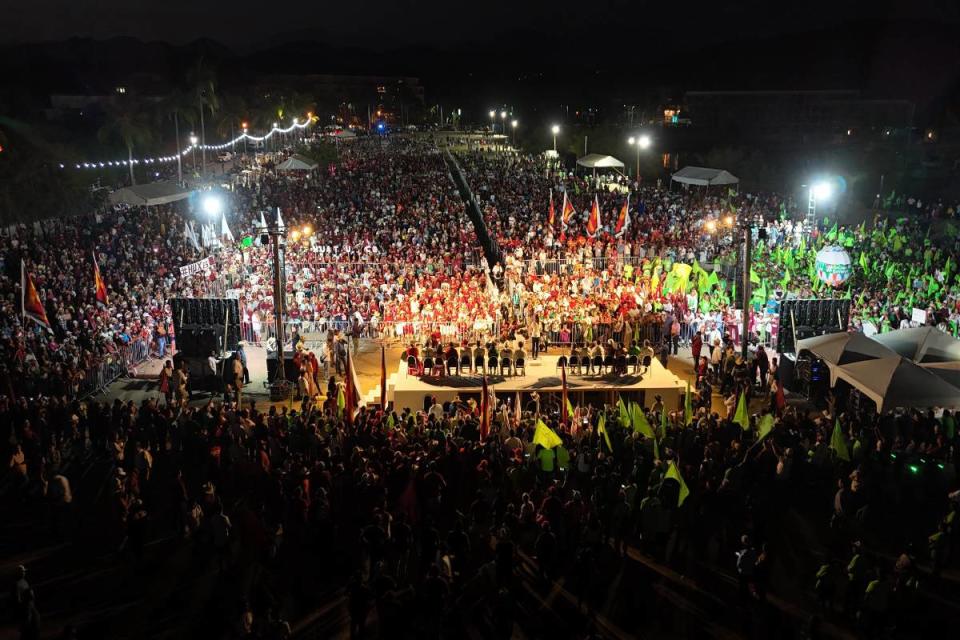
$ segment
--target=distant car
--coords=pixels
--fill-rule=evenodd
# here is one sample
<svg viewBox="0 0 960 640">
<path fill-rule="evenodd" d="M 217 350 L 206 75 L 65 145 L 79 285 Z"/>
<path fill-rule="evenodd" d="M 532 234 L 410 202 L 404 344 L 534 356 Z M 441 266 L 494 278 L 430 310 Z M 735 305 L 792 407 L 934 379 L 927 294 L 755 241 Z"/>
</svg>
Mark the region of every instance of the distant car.
<svg viewBox="0 0 960 640">
<path fill-rule="evenodd" d="M 219 153 L 217 157 L 218 161 L 225 162 L 230 161 L 234 156 L 233 152 L 225 151 Z"/>
</svg>

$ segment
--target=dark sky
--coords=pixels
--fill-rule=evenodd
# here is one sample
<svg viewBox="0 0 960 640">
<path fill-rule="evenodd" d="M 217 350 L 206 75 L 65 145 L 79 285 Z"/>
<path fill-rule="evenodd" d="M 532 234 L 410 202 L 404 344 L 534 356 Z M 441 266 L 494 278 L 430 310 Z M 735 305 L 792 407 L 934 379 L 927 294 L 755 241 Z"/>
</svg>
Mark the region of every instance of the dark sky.
<svg viewBox="0 0 960 640">
<path fill-rule="evenodd" d="M 657 0 L 582 0 L 575 2 L 525 0 L 473 2 L 458 0 L 361 0 L 334 3 L 321 0 L 287 0 L 271 3 L 247 0 L 0 0 L 0 42 L 10 43 L 84 37 L 134 36 L 142 39 L 185 43 L 205 36 L 240 50 L 288 40 L 312 39 L 375 50 L 409 45 L 443 47 L 467 41 L 495 49 L 498 38 L 521 32 L 542 39 L 545 47 L 600 46 L 610 38 L 642 40 L 650 29 L 673 36 L 678 45 L 745 39 L 833 27 L 853 21 L 872 20 L 891 21 L 904 20 L 960 23 L 960 2 L 949 0 L 876 1 L 864 4 L 847 0 L 787 2 L 772 0 Z"/>
</svg>

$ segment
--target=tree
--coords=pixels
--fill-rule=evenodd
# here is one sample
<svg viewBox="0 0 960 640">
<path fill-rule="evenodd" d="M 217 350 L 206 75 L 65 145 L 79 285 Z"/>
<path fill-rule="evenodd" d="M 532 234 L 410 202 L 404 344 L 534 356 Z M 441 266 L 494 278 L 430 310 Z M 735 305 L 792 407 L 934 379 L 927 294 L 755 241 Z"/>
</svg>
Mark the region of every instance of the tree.
<svg viewBox="0 0 960 640">
<path fill-rule="evenodd" d="M 200 173 L 205 174 L 205 121 L 204 114 L 208 109 L 211 116 L 219 109 L 218 97 L 216 91 L 216 75 L 211 66 L 205 63 L 204 58 L 199 57 L 195 66 L 187 74 L 189 90 L 200 116 L 200 136 L 202 169 Z"/>
<path fill-rule="evenodd" d="M 128 151 L 128 162 L 131 184 L 136 184 L 133 166 L 133 148 L 144 148 L 151 144 L 154 139 L 153 130 L 148 112 L 136 101 L 132 99 L 124 99 L 107 110 L 107 121 L 98 132 L 98 138 L 104 145 L 116 140 L 121 141 Z"/>
<path fill-rule="evenodd" d="M 181 153 L 179 124 L 182 117 L 191 127 L 197 121 L 191 96 L 179 88 L 177 88 L 158 104 L 156 115 L 159 123 L 169 119 L 174 121 L 176 149 L 178 160 L 178 182 L 182 182 L 182 157 Z"/>
</svg>

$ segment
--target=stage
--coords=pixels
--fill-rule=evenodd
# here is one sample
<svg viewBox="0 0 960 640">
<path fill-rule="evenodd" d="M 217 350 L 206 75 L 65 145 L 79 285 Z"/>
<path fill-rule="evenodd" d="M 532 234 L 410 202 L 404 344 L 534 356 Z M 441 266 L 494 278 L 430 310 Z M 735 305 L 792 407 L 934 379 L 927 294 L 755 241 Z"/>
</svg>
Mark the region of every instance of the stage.
<svg viewBox="0 0 960 640">
<path fill-rule="evenodd" d="M 636 375 L 630 366 L 626 376 L 600 375 L 578 375 L 567 370 L 568 396 L 574 405 L 587 403 L 615 403 L 617 394 L 621 394 L 645 406 L 653 405 L 655 395 L 660 395 L 669 410 L 681 409 L 686 383 L 654 360 L 648 369 L 640 368 Z M 479 399 L 482 387 L 482 373 L 476 374 L 465 370 L 460 376 L 420 377 L 409 374 L 406 362 L 401 362 L 388 377 L 388 401 L 392 401 L 397 410 L 408 408 L 414 411 L 423 409 L 425 395 L 435 396 L 439 403 L 454 399 L 458 395 L 464 400 L 471 398 Z M 525 375 L 501 376 L 498 372 L 487 375 L 488 387 L 499 395 L 513 397 L 519 392 L 525 406 L 530 401 L 532 393 L 537 392 L 544 403 L 553 395 L 558 398 L 562 388 L 561 372 L 558 366 L 559 355 L 543 355 L 536 361 L 528 360 Z"/>
</svg>

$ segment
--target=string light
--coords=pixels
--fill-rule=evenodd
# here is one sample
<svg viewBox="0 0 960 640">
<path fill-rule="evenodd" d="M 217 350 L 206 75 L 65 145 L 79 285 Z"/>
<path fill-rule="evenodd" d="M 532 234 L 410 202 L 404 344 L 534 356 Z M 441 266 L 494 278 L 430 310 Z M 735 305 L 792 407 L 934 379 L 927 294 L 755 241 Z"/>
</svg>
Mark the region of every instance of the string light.
<svg viewBox="0 0 960 640">
<path fill-rule="evenodd" d="M 85 169 L 126 166 L 144 164 L 160 164 L 174 162 L 195 150 L 204 150 L 219 151 L 233 146 L 246 139 L 256 142 L 262 142 L 268 140 L 276 133 L 286 134 L 298 129 L 304 129 L 312 125 L 318 119 L 309 113 L 307 119 L 301 123 L 296 117 L 288 128 L 280 128 L 275 122 L 269 132 L 261 136 L 253 135 L 245 131 L 232 140 L 218 145 L 191 144 L 181 151 L 179 155 L 173 155 L 126 160 L 108 161 L 83 162 L 74 164 L 75 169 Z M 59 163 L 60 170 L 66 168 L 64 164 Z"/>
</svg>

